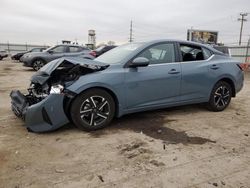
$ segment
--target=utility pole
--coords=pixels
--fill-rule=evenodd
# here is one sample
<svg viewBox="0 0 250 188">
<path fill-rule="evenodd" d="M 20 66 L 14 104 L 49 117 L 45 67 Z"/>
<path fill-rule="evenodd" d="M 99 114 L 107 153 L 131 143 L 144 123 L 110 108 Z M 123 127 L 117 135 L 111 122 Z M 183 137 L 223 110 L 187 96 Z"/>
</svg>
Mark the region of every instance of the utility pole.
<svg viewBox="0 0 250 188">
<path fill-rule="evenodd" d="M 238 18 L 238 21 L 241 21 L 240 35 L 239 41 L 239 45 L 241 45 L 242 33 L 243 27 L 243 23 L 248 20 L 244 18 L 249 14 L 247 13 L 240 13 L 241 18 Z"/>
<path fill-rule="evenodd" d="M 129 42 L 133 42 L 133 23 L 131 19 L 130 25 L 130 29 Z"/>
</svg>

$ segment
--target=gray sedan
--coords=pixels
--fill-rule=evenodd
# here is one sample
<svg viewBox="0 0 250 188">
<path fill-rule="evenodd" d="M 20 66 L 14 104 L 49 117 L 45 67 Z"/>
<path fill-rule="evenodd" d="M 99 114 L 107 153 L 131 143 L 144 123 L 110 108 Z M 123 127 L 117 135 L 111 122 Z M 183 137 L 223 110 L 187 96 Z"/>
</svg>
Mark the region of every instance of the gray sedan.
<svg viewBox="0 0 250 188">
<path fill-rule="evenodd" d="M 80 56 L 84 58 L 90 59 L 94 59 L 95 58 L 91 55 L 91 51 L 87 48 L 82 46 L 74 45 L 67 45 L 63 44 L 61 45 L 57 45 L 50 48 L 42 52 L 34 52 L 25 54 L 22 58 L 22 59 L 24 66 L 32 67 L 33 69 L 37 71 L 38 70 L 46 64 L 51 61 L 62 57 L 75 57 Z"/>
</svg>

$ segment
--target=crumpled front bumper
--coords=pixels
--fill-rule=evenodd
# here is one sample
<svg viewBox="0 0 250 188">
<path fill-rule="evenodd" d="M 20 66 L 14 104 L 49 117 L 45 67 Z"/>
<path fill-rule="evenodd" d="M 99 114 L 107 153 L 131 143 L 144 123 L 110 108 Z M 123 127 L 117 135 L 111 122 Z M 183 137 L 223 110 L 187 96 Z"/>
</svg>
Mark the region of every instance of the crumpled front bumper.
<svg viewBox="0 0 250 188">
<path fill-rule="evenodd" d="M 48 96 L 43 100 L 38 103 L 31 105 L 29 105 L 29 104 L 25 95 L 24 95 L 19 91 L 13 91 L 10 93 L 11 101 L 11 107 L 13 111 L 17 117 L 21 117 L 25 122 L 25 124 L 28 130 L 34 132 L 47 132 L 55 130 L 59 128 L 68 123 L 69 123 L 69 121 L 64 111 L 63 104 L 64 99 L 64 95 L 62 94 L 51 94 Z"/>
</svg>

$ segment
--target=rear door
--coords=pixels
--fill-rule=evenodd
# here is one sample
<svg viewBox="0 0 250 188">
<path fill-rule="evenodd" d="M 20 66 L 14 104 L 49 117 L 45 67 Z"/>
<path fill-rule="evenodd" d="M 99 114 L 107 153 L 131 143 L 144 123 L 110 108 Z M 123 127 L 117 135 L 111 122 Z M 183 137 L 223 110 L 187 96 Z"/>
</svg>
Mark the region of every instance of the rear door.
<svg viewBox="0 0 250 188">
<path fill-rule="evenodd" d="M 72 56 L 79 56 L 81 51 L 79 47 L 77 46 L 67 46 L 67 49 L 65 54 L 63 55 L 67 57 Z"/>
<path fill-rule="evenodd" d="M 209 50 L 205 48 L 198 45 L 193 45 L 186 43 L 179 43 L 179 53 L 181 57 L 181 67 L 182 71 L 181 88 L 181 94 L 180 92 L 181 97 L 181 101 L 198 100 L 202 100 L 207 98 L 209 94 L 210 87 L 210 83 L 209 68 L 210 64 L 209 62 L 211 55 Z"/>
</svg>

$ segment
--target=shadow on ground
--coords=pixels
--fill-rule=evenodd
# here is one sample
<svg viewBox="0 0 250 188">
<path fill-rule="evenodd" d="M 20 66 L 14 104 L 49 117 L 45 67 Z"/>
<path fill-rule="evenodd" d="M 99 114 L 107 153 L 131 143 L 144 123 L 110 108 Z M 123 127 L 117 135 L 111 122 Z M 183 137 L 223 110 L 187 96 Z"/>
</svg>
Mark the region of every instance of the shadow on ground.
<svg viewBox="0 0 250 188">
<path fill-rule="evenodd" d="M 167 144 L 177 144 L 181 143 L 185 145 L 190 144 L 204 144 L 208 142 L 216 143 L 209 139 L 198 137 L 194 137 L 190 136 L 184 131 L 177 131 L 171 128 L 167 128 L 167 124 L 176 122 L 178 120 L 172 119 L 166 119 L 169 113 L 175 112 L 180 113 L 186 112 L 187 108 L 191 113 L 204 110 L 198 105 L 192 105 L 190 106 L 179 107 L 169 109 L 138 113 L 134 114 L 127 115 L 119 119 L 115 119 L 113 123 L 108 127 L 104 129 L 92 132 L 90 134 L 95 137 L 99 137 L 106 134 L 111 134 L 121 130 L 126 130 L 144 134 L 154 139 L 158 139 L 162 141 Z"/>
</svg>

